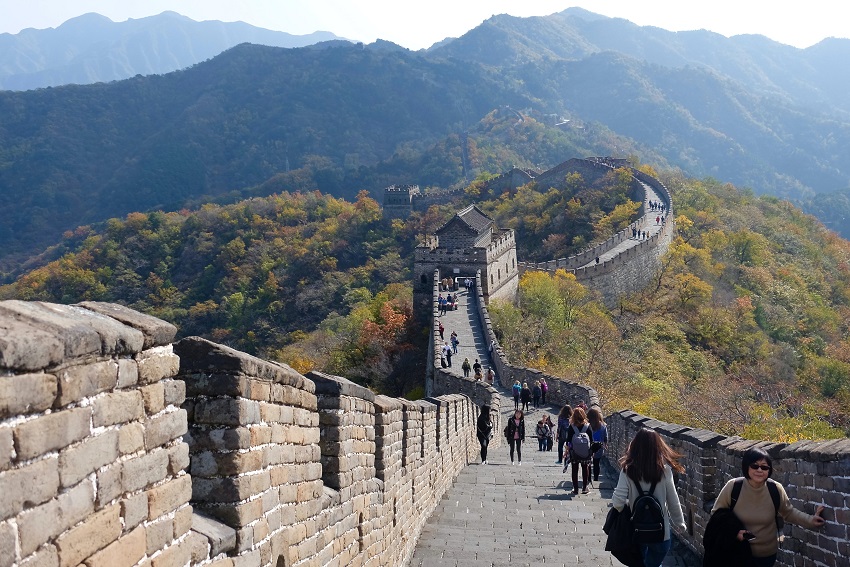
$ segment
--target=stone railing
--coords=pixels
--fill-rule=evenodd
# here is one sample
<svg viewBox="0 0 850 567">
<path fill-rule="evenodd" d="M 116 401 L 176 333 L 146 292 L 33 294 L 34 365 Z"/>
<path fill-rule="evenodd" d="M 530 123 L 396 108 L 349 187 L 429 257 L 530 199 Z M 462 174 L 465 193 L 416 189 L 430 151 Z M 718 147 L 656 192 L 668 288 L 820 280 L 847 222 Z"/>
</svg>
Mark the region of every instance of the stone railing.
<svg viewBox="0 0 850 567">
<path fill-rule="evenodd" d="M 638 429 L 648 427 L 660 433 L 668 444 L 684 456 L 681 462 L 686 468 L 684 475 L 677 475 L 676 482 L 688 529 L 675 535 L 695 552 L 702 555 L 702 540 L 714 501 L 727 481 L 741 475 L 740 463 L 743 453 L 752 446 L 759 446 L 771 455 L 774 465 L 773 477 L 784 486 L 793 505 L 811 515 L 818 505 L 825 505 L 826 526 L 815 531 L 787 524 L 784 530 L 785 540 L 780 547 L 777 566 L 812 567 L 845 565 L 850 554 L 850 438 L 822 442 L 802 441 L 792 444 L 745 440 L 739 437 L 728 437 L 712 431 L 665 423 L 628 411 L 611 414 L 607 419 L 611 442 L 607 454 L 610 461 L 615 465 Z"/>
</svg>

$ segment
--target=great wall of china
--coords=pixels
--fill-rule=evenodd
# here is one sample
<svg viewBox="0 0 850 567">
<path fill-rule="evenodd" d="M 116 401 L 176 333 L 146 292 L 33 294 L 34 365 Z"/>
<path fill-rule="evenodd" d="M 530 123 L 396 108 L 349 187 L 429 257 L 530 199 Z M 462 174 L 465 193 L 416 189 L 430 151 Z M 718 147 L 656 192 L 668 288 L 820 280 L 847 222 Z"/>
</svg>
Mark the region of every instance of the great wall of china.
<svg viewBox="0 0 850 567">
<path fill-rule="evenodd" d="M 285 365 L 263 360 L 196 337 L 173 342 L 177 330 L 168 323 L 118 305 L 87 302 L 73 306 L 4 300 L 0 311 L 0 567 L 130 567 L 213 566 L 217 567 L 402 566 L 409 560 L 425 522 L 458 473 L 476 457 L 475 421 L 479 404 L 488 403 L 498 412 L 500 396 L 493 387 L 434 369 L 429 399 L 411 401 L 378 395 L 343 378 L 313 372 L 303 376 Z M 725 482 L 737 473 L 741 452 L 751 445 L 762 445 L 776 458 L 775 475 L 798 508 L 817 502 L 827 505 L 827 526 L 816 532 L 788 526 L 778 565 L 840 567 L 850 554 L 850 440 L 781 444 L 752 441 L 658 421 L 626 411 L 607 416 L 612 438 L 611 456 L 614 461 L 638 427 L 653 427 L 685 456 L 686 472 L 677 481 L 689 528 L 677 536 L 698 553 L 711 503 Z M 592 388 L 547 376 L 555 402 L 597 401 Z M 503 387 L 514 377 L 530 381 L 542 375 L 538 370 L 514 366 L 497 346 L 493 360 Z M 478 297 L 476 311 L 488 342 L 495 339 L 483 295 Z M 623 257 L 608 273 L 620 273 L 631 260 Z M 645 244 L 658 248 L 662 238 Z M 652 255 L 636 254 L 642 263 Z"/>
</svg>

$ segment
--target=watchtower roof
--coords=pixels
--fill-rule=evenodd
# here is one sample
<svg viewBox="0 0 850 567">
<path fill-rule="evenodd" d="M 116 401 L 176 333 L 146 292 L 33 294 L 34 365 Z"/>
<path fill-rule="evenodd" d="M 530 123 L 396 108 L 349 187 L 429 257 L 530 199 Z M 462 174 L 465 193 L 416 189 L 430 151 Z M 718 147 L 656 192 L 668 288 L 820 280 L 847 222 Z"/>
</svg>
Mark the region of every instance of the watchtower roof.
<svg viewBox="0 0 850 567">
<path fill-rule="evenodd" d="M 476 206 L 473 204 L 460 211 L 440 228 L 436 232 L 437 236 L 446 231 L 453 225 L 460 224 L 475 233 L 480 235 L 492 229 L 495 222 Z"/>
</svg>

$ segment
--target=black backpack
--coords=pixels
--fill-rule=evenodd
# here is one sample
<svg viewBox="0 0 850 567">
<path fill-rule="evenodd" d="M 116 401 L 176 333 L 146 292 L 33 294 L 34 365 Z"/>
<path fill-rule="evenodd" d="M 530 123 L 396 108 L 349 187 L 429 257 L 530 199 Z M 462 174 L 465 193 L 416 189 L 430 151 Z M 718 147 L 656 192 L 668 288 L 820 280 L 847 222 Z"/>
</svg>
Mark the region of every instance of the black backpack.
<svg viewBox="0 0 850 567">
<path fill-rule="evenodd" d="M 644 492 L 639 483 L 634 482 L 640 494 L 635 500 L 631 518 L 632 522 L 634 543 L 658 543 L 664 541 L 665 531 L 665 521 L 662 506 L 653 494 L 657 484 L 653 482 L 648 492 Z"/>
</svg>

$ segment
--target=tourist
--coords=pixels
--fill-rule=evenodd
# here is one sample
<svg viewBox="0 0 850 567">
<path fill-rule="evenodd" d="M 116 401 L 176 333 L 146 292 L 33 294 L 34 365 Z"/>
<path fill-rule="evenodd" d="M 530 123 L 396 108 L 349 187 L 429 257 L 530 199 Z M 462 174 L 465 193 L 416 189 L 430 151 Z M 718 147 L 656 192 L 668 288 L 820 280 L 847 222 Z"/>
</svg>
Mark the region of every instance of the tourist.
<svg viewBox="0 0 850 567">
<path fill-rule="evenodd" d="M 633 510 L 635 501 L 641 492 L 650 491 L 661 506 L 664 518 L 664 540 L 657 543 L 640 543 L 639 548 L 645 567 L 660 567 L 671 546 L 670 531 L 671 522 L 682 530 L 686 529 L 683 513 L 673 479 L 673 469 L 682 474 L 685 468 L 676 460 L 682 456 L 670 448 L 656 431 L 644 427 L 638 431 L 627 448 L 626 453 L 620 460 L 621 471 L 612 498 L 612 506 L 621 512 L 626 503 Z"/>
<path fill-rule="evenodd" d="M 465 357 L 463 362 L 461 366 L 463 372 L 464 378 L 469 378 L 469 374 L 471 369 L 471 365 L 469 361 L 468 357 Z"/>
<path fill-rule="evenodd" d="M 493 371 L 492 368 L 488 368 L 486 372 L 486 374 L 487 382 L 491 385 L 493 385 L 495 376 Z"/>
<path fill-rule="evenodd" d="M 553 446 L 553 442 L 554 434 L 555 427 L 551 420 L 549 414 L 546 414 L 543 419 L 547 426 L 547 430 L 546 451 L 551 451 Z"/>
<path fill-rule="evenodd" d="M 510 448 L 510 455 L 511 463 L 513 466 L 515 451 L 519 466 L 522 464 L 521 447 L 525 434 L 524 415 L 522 410 L 517 409 L 512 417 L 508 419 L 504 432 Z"/>
<path fill-rule="evenodd" d="M 773 473 L 772 459 L 764 449 L 754 446 L 744 453 L 741 464 L 742 477 L 728 481 L 719 494 L 712 509 L 712 515 L 717 510 L 734 508 L 734 515 L 740 522 L 742 527 L 729 536 L 740 542 L 748 541 L 751 558 L 749 565 L 756 567 L 772 567 L 776 562 L 778 547 L 777 531 L 780 527 L 777 523 L 777 517 L 800 526 L 808 528 L 820 528 L 826 523 L 822 515 L 824 506 L 818 506 L 813 516 L 793 507 L 783 486 L 769 477 Z M 717 542 L 725 547 L 733 547 L 731 540 L 727 543 Z M 777 499 L 778 507 L 774 503 L 774 494 Z"/>
<path fill-rule="evenodd" d="M 473 370 L 475 373 L 480 375 L 482 370 L 482 366 L 478 359 L 476 358 L 474 363 L 472 366 Z"/>
<path fill-rule="evenodd" d="M 581 468 L 583 486 L 582 493 L 587 494 L 590 486 L 589 471 L 590 462 L 592 458 L 592 454 L 583 455 L 577 454 L 572 445 L 575 437 L 583 433 L 587 434 L 589 440 L 590 434 L 590 425 L 587 421 L 586 414 L 582 408 L 578 407 L 572 413 L 570 421 L 570 426 L 567 431 L 566 440 L 570 452 L 569 456 L 572 469 L 572 477 L 573 495 L 578 494 L 578 472 Z"/>
<path fill-rule="evenodd" d="M 542 390 L 540 384 L 540 380 L 536 381 L 532 391 L 533 403 L 535 409 L 539 409 L 540 401 L 542 394 Z"/>
<path fill-rule="evenodd" d="M 512 392 L 515 404 L 515 410 L 520 409 L 520 400 L 522 389 L 522 387 L 519 381 L 520 380 L 516 380 L 512 387 Z"/>
<path fill-rule="evenodd" d="M 480 452 L 482 464 L 487 465 L 487 451 L 490 439 L 492 438 L 492 429 L 493 425 L 491 419 L 489 406 L 485 404 L 481 406 L 480 414 L 477 421 L 477 436 L 480 446 Z"/>
<path fill-rule="evenodd" d="M 564 453 L 564 447 L 567 441 L 567 432 L 570 427 L 570 421 L 573 411 L 570 405 L 564 405 L 559 412 L 557 426 L 558 454 L 558 459 L 556 464 L 561 464 Z"/>
<path fill-rule="evenodd" d="M 543 418 L 538 421 L 536 428 L 536 434 L 538 442 L 538 451 L 545 451 L 547 434 L 547 426 Z"/>
<path fill-rule="evenodd" d="M 529 406 L 532 399 L 532 394 L 527 382 L 523 382 L 521 390 L 521 396 L 522 408 L 525 413 L 530 410 Z"/>
<path fill-rule="evenodd" d="M 540 383 L 542 395 L 542 399 L 541 401 L 542 405 L 546 405 L 546 398 L 548 391 L 548 384 L 544 378 L 541 378 Z"/>
<path fill-rule="evenodd" d="M 592 467 L 592 476 L 594 481 L 598 481 L 600 473 L 600 462 L 605 452 L 608 442 L 608 434 L 606 425 L 599 410 L 595 408 L 591 408 L 587 413 L 587 417 L 592 431 L 592 435 L 591 440 L 600 444 L 600 448 L 593 454 Z"/>
</svg>

